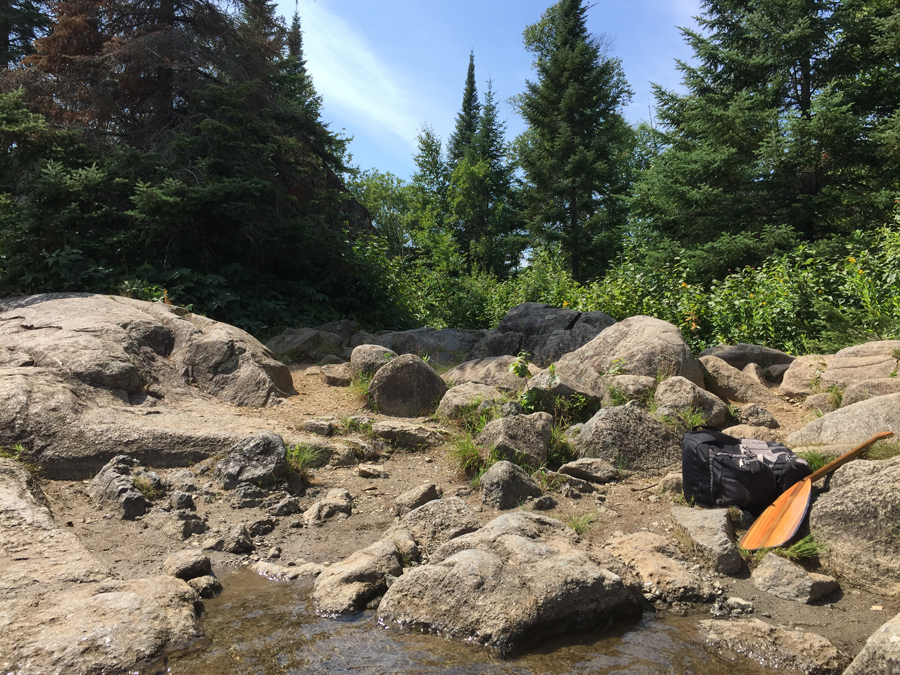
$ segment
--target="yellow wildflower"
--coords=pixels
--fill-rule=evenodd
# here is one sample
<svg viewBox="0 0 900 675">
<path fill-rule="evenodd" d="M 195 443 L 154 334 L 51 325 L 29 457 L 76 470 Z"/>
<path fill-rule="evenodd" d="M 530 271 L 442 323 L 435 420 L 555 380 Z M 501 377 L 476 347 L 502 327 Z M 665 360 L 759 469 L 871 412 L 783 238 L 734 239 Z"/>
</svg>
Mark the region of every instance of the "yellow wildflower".
<svg viewBox="0 0 900 675">
<path fill-rule="evenodd" d="M 858 272 L 859 274 L 863 274 L 864 273 L 862 269 L 859 269 Z"/>
<path fill-rule="evenodd" d="M 848 262 L 855 263 L 856 261 L 856 259 L 852 257 L 848 257 Z"/>
<path fill-rule="evenodd" d="M 568 301 L 563 301 L 562 306 L 564 307 L 568 307 L 569 305 Z"/>
</svg>

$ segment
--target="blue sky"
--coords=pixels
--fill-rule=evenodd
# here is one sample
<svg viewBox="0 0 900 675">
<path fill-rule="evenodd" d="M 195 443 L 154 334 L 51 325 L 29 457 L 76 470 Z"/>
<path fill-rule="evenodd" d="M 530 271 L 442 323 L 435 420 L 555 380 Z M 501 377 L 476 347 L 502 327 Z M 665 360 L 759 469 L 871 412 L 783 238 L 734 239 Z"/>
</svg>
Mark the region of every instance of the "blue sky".
<svg viewBox="0 0 900 675">
<path fill-rule="evenodd" d="M 523 90 L 526 79 L 534 79 L 530 56 L 521 44 L 524 27 L 539 20 L 550 0 L 298 0 L 307 66 L 324 101 L 323 118 L 334 129 L 354 138 L 350 147 L 354 165 L 390 172 L 406 180 L 414 171 L 417 132 L 426 123 L 446 142 L 460 108 L 470 49 L 474 49 L 478 96 L 483 96 L 488 78 L 492 78 L 510 140 L 524 129 L 522 121 L 506 101 Z M 620 59 L 634 95 L 625 115 L 632 123 L 648 118 L 653 99 L 650 82 L 677 89 L 680 79 L 674 59 L 689 60 L 692 55 L 677 27 L 695 27 L 693 17 L 700 13 L 700 0 L 598 0 L 588 12 L 588 29 L 595 34 L 605 34 L 612 42 L 610 55 Z M 289 20 L 294 10 L 294 2 L 281 2 L 280 10 Z"/>
</svg>

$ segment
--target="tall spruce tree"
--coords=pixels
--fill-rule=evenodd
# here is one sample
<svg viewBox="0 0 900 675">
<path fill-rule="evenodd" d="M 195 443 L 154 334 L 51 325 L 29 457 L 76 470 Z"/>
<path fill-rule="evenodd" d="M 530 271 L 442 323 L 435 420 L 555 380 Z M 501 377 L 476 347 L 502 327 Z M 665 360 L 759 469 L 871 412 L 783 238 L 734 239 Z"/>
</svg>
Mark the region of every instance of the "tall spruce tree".
<svg viewBox="0 0 900 675">
<path fill-rule="evenodd" d="M 50 25 L 50 17 L 40 8 L 40 3 L 36 4 L 30 0 L 0 0 L 0 69 L 6 69 L 20 62 L 22 58 L 33 52 L 33 42 L 43 34 Z"/>
<path fill-rule="evenodd" d="M 586 8 L 582 0 L 561 0 L 545 12 L 540 22 L 525 30 L 525 47 L 533 53 L 537 80 L 527 82 L 525 91 L 518 99 L 519 109 L 529 128 L 517 141 L 519 159 L 525 172 L 529 225 L 534 236 L 540 241 L 560 246 L 574 278 L 581 281 L 598 272 L 614 252 L 620 228 L 624 226 L 626 214 L 624 199 L 628 186 L 628 154 L 631 132 L 620 111 L 631 95 L 618 60 L 607 56 L 600 41 L 587 31 Z"/>
<path fill-rule="evenodd" d="M 896 172 L 887 170 L 892 152 L 887 138 L 900 106 L 900 79 L 889 24 L 897 12 L 896 3 L 880 0 L 704 0 L 699 31 L 683 31 L 696 56 L 697 65 L 678 63 L 688 92 L 685 96 L 657 88 L 657 113 L 663 129 L 665 150 L 644 174 L 636 189 L 635 213 L 652 222 L 660 232 L 718 264 L 707 268 L 712 277 L 768 254 L 778 241 L 790 246 L 795 234 L 807 240 L 882 223 L 900 186 Z M 753 252 L 745 242 L 766 242 Z"/>
<path fill-rule="evenodd" d="M 474 50 L 470 54 L 461 110 L 457 115 L 455 128 L 448 140 L 448 148 L 447 155 L 449 164 L 454 165 L 462 159 L 466 151 L 471 145 L 478 130 L 480 105 L 479 105 L 475 79 Z"/>
</svg>

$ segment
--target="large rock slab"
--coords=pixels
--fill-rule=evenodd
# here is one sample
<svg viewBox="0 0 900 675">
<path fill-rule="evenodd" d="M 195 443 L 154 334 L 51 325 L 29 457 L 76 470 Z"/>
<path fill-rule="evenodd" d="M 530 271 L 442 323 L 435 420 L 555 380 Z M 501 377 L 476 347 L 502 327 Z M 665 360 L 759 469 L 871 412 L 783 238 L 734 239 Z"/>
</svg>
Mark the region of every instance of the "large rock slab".
<svg viewBox="0 0 900 675">
<path fill-rule="evenodd" d="M 466 362 L 445 372 L 442 377 L 449 387 L 472 382 L 492 386 L 498 389 L 508 391 L 520 391 L 526 388 L 527 380 L 510 371 L 510 366 L 515 360 L 515 356 L 498 356 L 500 357 L 481 358 Z M 532 375 L 537 374 L 540 370 L 535 366 L 529 363 L 529 370 Z"/>
<path fill-rule="evenodd" d="M 696 509 L 685 507 L 672 507 L 671 512 L 677 524 L 689 537 L 696 551 L 711 563 L 715 571 L 725 574 L 735 574 L 742 568 L 743 562 L 737 549 L 733 542 L 733 530 L 729 519 L 727 509 Z"/>
<path fill-rule="evenodd" d="M 284 333 L 271 339 L 265 345 L 273 353 L 279 355 L 290 355 L 299 358 L 316 358 L 321 354 L 339 354 L 346 343 L 342 336 L 330 332 L 312 328 L 290 329 Z"/>
<path fill-rule="evenodd" d="M 261 487 L 271 487 L 287 478 L 286 448 L 280 435 L 269 432 L 260 432 L 241 441 L 230 448 L 226 457 L 217 464 L 212 478 L 220 483 L 224 489 L 231 490 L 243 483 L 249 483 Z"/>
<path fill-rule="evenodd" d="M 378 411 L 387 415 L 403 417 L 413 417 L 429 410 L 438 403 L 447 390 L 447 386 L 429 365 L 420 358 L 412 354 L 404 354 L 391 360 L 376 373 L 369 386 L 369 394 Z"/>
<path fill-rule="evenodd" d="M 146 666 L 170 650 L 188 643 L 201 633 L 194 607 L 198 595 L 184 582 L 169 576 L 128 581 L 114 580 L 109 571 L 83 547 L 71 530 L 57 527 L 40 487 L 22 467 L 10 460 L 0 459 L 0 548 L 6 557 L 0 571 L 0 650 L 5 671 L 70 674 L 133 671 Z"/>
<path fill-rule="evenodd" d="M 425 630 L 495 648 L 504 655 L 558 635 L 590 629 L 609 620 L 640 613 L 638 587 L 624 567 L 604 551 L 579 538 L 572 530 L 556 520 L 522 511 L 501 516 L 475 532 L 453 539 L 436 550 L 428 564 L 408 570 L 388 590 L 378 607 L 378 615 L 381 622 Z"/>
<path fill-rule="evenodd" d="M 833 357 L 829 355 L 804 355 L 794 360 L 784 374 L 779 391 L 782 395 L 793 397 L 807 396 L 824 391 L 821 381 Z"/>
<path fill-rule="evenodd" d="M 863 649 L 859 652 L 845 671 L 843 675 L 863 675 L 896 673 L 900 672 L 900 613 L 883 625 L 869 637 Z"/>
<path fill-rule="evenodd" d="M 501 333 L 514 332 L 521 333 L 527 337 L 546 334 L 556 331 L 570 329 L 580 317 L 579 313 L 569 309 L 556 307 L 548 304 L 532 302 L 524 302 L 510 309 L 500 323 L 498 329 Z"/>
<path fill-rule="evenodd" d="M 892 431 L 896 434 L 900 434 L 900 392 L 865 400 L 829 413 L 815 420 L 787 437 L 787 444 L 791 447 L 815 445 L 859 444 L 867 440 L 877 433 L 884 431 Z"/>
<path fill-rule="evenodd" d="M 398 420 L 386 420 L 373 423 L 371 428 L 374 436 L 396 446 L 411 449 L 416 449 L 436 443 L 440 438 L 440 434 L 434 430 L 424 426 Z"/>
<path fill-rule="evenodd" d="M 600 458 L 618 467 L 630 470 L 651 471 L 662 469 L 681 462 L 681 439 L 679 434 L 655 419 L 643 408 L 634 404 L 601 409 L 580 428 L 572 443 L 579 457 Z"/>
<path fill-rule="evenodd" d="M 595 483 L 602 484 L 610 482 L 618 478 L 618 470 L 608 462 L 604 460 L 595 458 L 581 458 L 560 466 L 558 473 Z"/>
<path fill-rule="evenodd" d="M 477 437 L 476 442 L 486 449 L 510 461 L 537 469 L 546 463 L 553 425 L 553 416 L 545 412 L 538 412 L 528 415 L 517 415 L 497 419 L 488 423 Z"/>
<path fill-rule="evenodd" d="M 700 353 L 699 357 L 716 356 L 734 368 L 743 371 L 750 363 L 758 365 L 763 369 L 780 364 L 791 364 L 796 358 L 781 351 L 762 346 L 743 343 L 735 345 L 720 345 L 708 348 Z"/>
<path fill-rule="evenodd" d="M 481 404 L 500 401 L 506 398 L 496 387 L 475 382 L 469 382 L 451 387 L 443 396 L 437 410 L 438 414 L 443 417 L 454 418 L 460 417 L 465 413 L 470 412 Z"/>
<path fill-rule="evenodd" d="M 810 510 L 810 528 L 824 548 L 820 555 L 821 563 L 826 570 L 853 584 L 862 586 L 878 594 L 893 597 L 900 596 L 900 543 L 897 536 L 896 515 L 900 510 L 900 457 L 882 461 L 854 461 L 840 468 L 828 480 L 829 490 L 817 497 Z"/>
<path fill-rule="evenodd" d="M 838 589 L 838 582 L 830 576 L 807 572 L 803 567 L 770 552 L 752 573 L 751 577 L 754 584 L 758 589 L 781 598 L 807 604 L 823 598 Z"/>
<path fill-rule="evenodd" d="M 335 616 L 363 610 L 368 602 L 384 592 L 387 587 L 385 575 L 398 576 L 402 574 L 401 556 L 396 546 L 388 541 L 379 541 L 354 553 L 347 558 L 322 570 L 314 584 L 313 596 L 317 606 L 317 611 L 329 616 Z"/>
<path fill-rule="evenodd" d="M 705 620 L 700 622 L 701 632 L 709 646 L 720 651 L 727 650 L 734 653 L 747 655 L 765 667 L 775 670 L 791 669 L 809 675 L 840 675 L 848 660 L 831 642 L 816 634 L 775 627 L 757 619 L 742 619 L 733 621 Z"/>
<path fill-rule="evenodd" d="M 522 349 L 524 334 L 517 332 L 510 332 L 502 333 L 496 330 L 490 330 L 480 342 L 473 347 L 469 354 L 469 360 L 475 360 L 488 357 L 493 357 L 509 355 L 517 355 Z"/>
<path fill-rule="evenodd" d="M 704 424 L 720 427 L 724 424 L 728 417 L 728 409 L 721 399 L 699 387 L 685 378 L 679 376 L 675 376 L 665 380 L 656 387 L 655 400 L 658 405 L 683 413 L 693 410 L 701 411 L 704 419 Z"/>
<path fill-rule="evenodd" d="M 399 354 L 390 349 L 381 345 L 365 344 L 354 348 L 351 355 L 350 364 L 352 372 L 355 377 L 372 377 L 382 367 Z"/>
<path fill-rule="evenodd" d="M 401 553 L 404 564 L 414 561 L 427 561 L 430 555 L 443 544 L 455 538 L 474 531 L 480 528 L 474 514 L 460 497 L 450 497 L 445 499 L 431 500 L 410 511 L 405 515 L 382 536 L 382 540 L 393 543 Z"/>
<path fill-rule="evenodd" d="M 758 403 L 768 406 L 780 406 L 785 404 L 766 387 L 745 376 L 741 371 L 734 368 L 716 356 L 706 356 L 701 358 L 701 362 L 708 372 L 708 390 L 722 400 L 727 402 L 748 403 Z"/>
<path fill-rule="evenodd" d="M 880 396 L 892 394 L 900 393 L 900 377 L 890 377 L 879 379 L 867 380 L 853 384 L 847 387 L 842 396 L 841 403 L 842 406 L 849 406 L 859 402 Z"/>
<path fill-rule="evenodd" d="M 435 329 L 426 327 L 411 330 L 392 332 L 381 334 L 376 338 L 376 343 L 392 350 L 398 354 L 415 354 L 421 356 L 442 354 L 448 354 L 462 361 L 478 342 L 483 340 L 487 332 L 483 330 L 466 330 L 450 328 L 442 329 Z"/>
<path fill-rule="evenodd" d="M 704 602 L 710 600 L 715 593 L 678 560 L 679 553 L 673 542 L 658 534 L 647 532 L 637 532 L 626 535 L 615 536 L 608 541 L 607 549 L 633 569 L 642 582 L 645 592 L 663 597 L 667 602 L 684 601 L 693 601 Z"/>
<path fill-rule="evenodd" d="M 824 390 L 834 386 L 844 389 L 851 385 L 870 380 L 890 378 L 892 373 L 896 378 L 900 364 L 897 354 L 900 354 L 900 340 L 883 340 L 848 347 L 837 352 L 830 360 L 827 368 L 821 378 L 821 385 Z"/>
<path fill-rule="evenodd" d="M 558 330 L 545 334 L 532 335 L 526 338 L 524 344 L 524 351 L 531 355 L 530 360 L 541 368 L 547 367 L 559 359 L 564 355 L 578 349 L 598 335 L 602 329 L 589 323 L 577 324 L 570 330 Z"/>
</svg>

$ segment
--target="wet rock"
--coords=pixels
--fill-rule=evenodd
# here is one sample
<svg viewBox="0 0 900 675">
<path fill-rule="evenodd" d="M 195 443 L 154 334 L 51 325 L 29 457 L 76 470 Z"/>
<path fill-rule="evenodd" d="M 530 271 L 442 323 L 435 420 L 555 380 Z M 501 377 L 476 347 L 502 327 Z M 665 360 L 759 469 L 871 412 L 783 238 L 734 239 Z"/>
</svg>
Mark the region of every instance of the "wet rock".
<svg viewBox="0 0 900 675">
<path fill-rule="evenodd" d="M 861 586 L 877 594 L 892 597 L 900 596 L 900 542 L 897 537 L 896 513 L 900 512 L 900 457 L 881 461 L 854 461 L 840 468 L 827 479 L 830 489 L 816 498 L 810 510 L 810 527 L 816 534 L 816 540 L 824 546 L 819 559 L 825 569 L 851 584 Z"/>
<path fill-rule="evenodd" d="M 252 552 L 255 548 L 248 530 L 245 524 L 241 523 L 233 526 L 224 539 L 221 550 L 228 553 L 236 554 Z"/>
<path fill-rule="evenodd" d="M 498 329 L 501 333 L 516 332 L 528 336 L 547 334 L 557 330 L 564 330 L 573 326 L 579 318 L 579 313 L 569 309 L 556 307 L 548 304 L 532 302 L 524 302 L 510 309 L 499 324 Z"/>
<path fill-rule="evenodd" d="M 323 570 L 315 580 L 313 594 L 318 612 L 328 615 L 340 615 L 362 610 L 370 600 L 384 593 L 387 589 L 385 575 L 399 576 L 403 573 L 399 551 L 395 545 L 386 541 L 379 541 L 354 553 L 344 560 L 334 564 Z"/>
<path fill-rule="evenodd" d="M 776 406 L 783 403 L 775 394 L 766 387 L 745 376 L 741 371 L 734 368 L 715 356 L 706 356 L 701 358 L 701 362 L 707 371 L 707 387 L 709 391 L 725 402 L 750 403 L 750 402 Z"/>
<path fill-rule="evenodd" d="M 779 393 L 785 396 L 794 397 L 808 396 L 822 391 L 821 380 L 832 358 L 832 355 L 805 355 L 795 359 L 788 370 L 783 374 L 782 383 L 779 389 Z"/>
<path fill-rule="evenodd" d="M 588 422 L 583 425 L 572 443 L 579 457 L 599 458 L 628 470 L 657 471 L 681 462 L 681 436 L 649 415 L 647 411 L 635 405 L 601 408 Z"/>
<path fill-rule="evenodd" d="M 423 630 L 495 648 L 503 655 L 558 635 L 589 629 L 613 618 L 640 613 L 637 587 L 625 569 L 604 551 L 587 543 L 558 521 L 535 514 L 519 511 L 501 516 L 477 531 L 451 540 L 435 551 L 428 564 L 408 570 L 391 585 L 378 607 L 379 621 Z"/>
<path fill-rule="evenodd" d="M 520 467 L 508 461 L 498 461 L 480 478 L 482 503 L 498 509 L 507 509 L 514 508 L 525 502 L 529 498 L 537 498 L 543 494 L 537 482 Z"/>
<path fill-rule="evenodd" d="M 796 358 L 781 351 L 761 346 L 742 343 L 735 345 L 721 345 L 708 348 L 700 353 L 699 357 L 714 356 L 722 360 L 735 369 L 742 370 L 750 364 L 755 364 L 764 369 L 777 364 L 790 365 Z"/>
<path fill-rule="evenodd" d="M 830 576 L 808 572 L 799 565 L 774 554 L 769 553 L 752 573 L 751 577 L 755 587 L 772 595 L 785 599 L 808 604 L 816 601 L 830 594 L 839 588 L 836 580 Z"/>
<path fill-rule="evenodd" d="M 790 447 L 814 445 L 846 444 L 857 445 L 867 440 L 876 433 L 884 431 L 892 431 L 896 434 L 900 434 L 900 393 L 865 400 L 829 413 L 789 435 L 786 442 Z"/>
<path fill-rule="evenodd" d="M 558 473 L 578 478 L 594 483 L 603 484 L 618 479 L 618 470 L 613 466 L 604 460 L 595 458 L 581 458 L 560 467 Z"/>
<path fill-rule="evenodd" d="M 142 515 L 148 510 L 150 505 L 141 492 L 136 489 L 132 472 L 137 463 L 134 459 L 125 455 L 118 455 L 108 462 L 88 485 L 86 493 L 96 504 L 115 510 L 121 519 L 133 520 Z"/>
<path fill-rule="evenodd" d="M 469 382 L 451 387 L 443 396 L 437 410 L 438 414 L 444 417 L 454 419 L 486 402 L 493 402 L 501 400 L 503 396 L 497 388 L 487 385 L 474 382 Z"/>
<path fill-rule="evenodd" d="M 679 553 L 673 542 L 660 535 L 648 532 L 638 532 L 614 537 L 607 542 L 607 549 L 633 569 L 643 584 L 645 591 L 664 598 L 667 602 L 682 601 L 707 602 L 714 596 L 712 589 L 707 586 L 678 560 Z"/>
<path fill-rule="evenodd" d="M 295 564 L 290 562 L 290 566 L 284 566 L 270 562 L 258 561 L 251 567 L 255 572 L 270 579 L 282 581 L 292 581 L 304 577 L 313 579 L 320 575 L 327 565 L 311 563 Z"/>
<path fill-rule="evenodd" d="M 340 363 L 326 364 L 322 366 L 322 373 L 325 384 L 329 386 L 338 387 L 348 387 L 352 382 L 353 374 L 350 365 L 341 361 Z M 338 358 L 331 355 L 328 355 L 332 358 Z"/>
<path fill-rule="evenodd" d="M 447 386 L 431 367 L 420 358 L 411 354 L 405 354 L 393 359 L 376 373 L 369 386 L 369 394 L 378 410 L 387 415 L 403 417 L 413 417 L 431 409 L 446 392 Z"/>
<path fill-rule="evenodd" d="M 223 589 L 221 582 L 214 576 L 209 575 L 189 579 L 187 583 L 202 599 L 210 599 L 215 597 L 221 593 Z"/>
<path fill-rule="evenodd" d="M 352 373 L 355 377 L 372 377 L 383 366 L 398 355 L 396 352 L 380 345 L 372 344 L 363 344 L 354 348 L 350 362 Z"/>
<path fill-rule="evenodd" d="M 401 554 L 404 564 L 414 561 L 426 560 L 438 547 L 455 538 L 477 530 L 479 525 L 474 515 L 462 499 L 455 496 L 443 499 L 429 501 L 406 514 L 382 536 L 382 540 L 392 542 Z"/>
<path fill-rule="evenodd" d="M 229 503 L 231 507 L 237 509 L 254 508 L 259 507 L 267 496 L 266 492 L 255 486 L 248 483 L 242 483 L 236 487 L 229 497 Z"/>
<path fill-rule="evenodd" d="M 539 467 L 546 463 L 553 423 L 553 417 L 544 411 L 527 415 L 520 415 L 493 420 L 487 424 L 476 438 L 476 442 L 489 451 L 494 451 L 499 456 L 513 462 L 534 467 Z"/>
<path fill-rule="evenodd" d="M 900 616 L 899 614 L 883 625 L 869 637 L 863 649 L 859 652 L 845 671 L 843 675 L 850 675 L 891 674 L 900 672 Z"/>
<path fill-rule="evenodd" d="M 343 488 L 333 488 L 328 491 L 324 499 L 316 502 L 308 509 L 304 512 L 304 519 L 307 526 L 317 526 L 323 524 L 325 520 L 332 518 L 339 515 L 348 516 L 351 514 L 352 506 L 352 500 L 349 491 Z"/>
<path fill-rule="evenodd" d="M 692 410 L 702 411 L 704 424 L 718 427 L 724 424 L 728 416 L 727 406 L 716 396 L 702 389 L 695 384 L 680 376 L 673 376 L 660 383 L 656 388 L 655 400 L 658 405 L 668 407 L 680 413 L 686 413 Z"/>
<path fill-rule="evenodd" d="M 753 403 L 750 403 L 740 407 L 740 423 L 746 425 L 774 429 L 779 427 L 778 423 L 768 410 L 761 406 Z"/>
<path fill-rule="evenodd" d="M 809 675 L 839 675 L 848 661 L 828 640 L 812 633 L 777 628 L 757 619 L 743 619 L 730 621 L 708 620 L 700 621 L 701 631 L 708 645 L 719 651 L 726 650 L 733 653 L 744 654 L 758 662 L 764 667 L 781 670 L 791 668 Z"/>
<path fill-rule="evenodd" d="M 197 508 L 194 503 L 193 498 L 189 493 L 178 490 L 172 492 L 169 498 L 169 502 L 172 508 L 178 510 L 186 510 L 193 511 Z"/>
<path fill-rule="evenodd" d="M 242 483 L 251 483 L 260 487 L 272 486 L 287 478 L 286 449 L 283 441 L 279 435 L 271 432 L 258 432 L 237 443 L 229 449 L 227 456 L 217 464 L 213 474 L 213 480 L 219 482 L 225 490 L 232 490 Z"/>
<path fill-rule="evenodd" d="M 211 568 L 210 560 L 202 551 L 195 549 L 187 549 L 169 554 L 163 564 L 163 573 L 186 581 L 211 574 Z"/>
<path fill-rule="evenodd" d="M 456 386 L 471 382 L 492 386 L 499 390 L 515 392 L 521 391 L 526 388 L 527 380 L 509 371 L 510 366 L 515 360 L 515 356 L 500 356 L 489 358 L 482 358 L 469 361 L 445 372 L 442 376 L 443 380 L 450 386 Z M 538 368 L 532 364 L 528 364 L 529 372 L 533 375 L 539 372 Z"/>
<path fill-rule="evenodd" d="M 402 517 L 411 511 L 431 501 L 442 498 L 442 492 L 434 483 L 426 483 L 410 489 L 404 492 L 395 499 L 394 506 L 394 511 L 395 515 Z"/>
<path fill-rule="evenodd" d="M 848 386 L 843 393 L 841 403 L 843 407 L 849 406 L 862 401 L 884 395 L 900 393 L 900 377 L 890 377 L 888 378 L 867 380 Z"/>
<path fill-rule="evenodd" d="M 411 449 L 417 449 L 434 443 L 438 435 L 433 430 L 417 424 L 396 420 L 385 420 L 372 424 L 372 432 L 375 436 L 396 446 Z"/>
<path fill-rule="evenodd" d="M 727 509 L 696 509 L 685 507 L 674 507 L 670 510 L 678 526 L 686 533 L 700 555 L 710 561 L 715 571 L 725 574 L 735 574 L 741 569 L 743 562 L 737 549 L 732 541 L 733 533 Z"/>
</svg>

